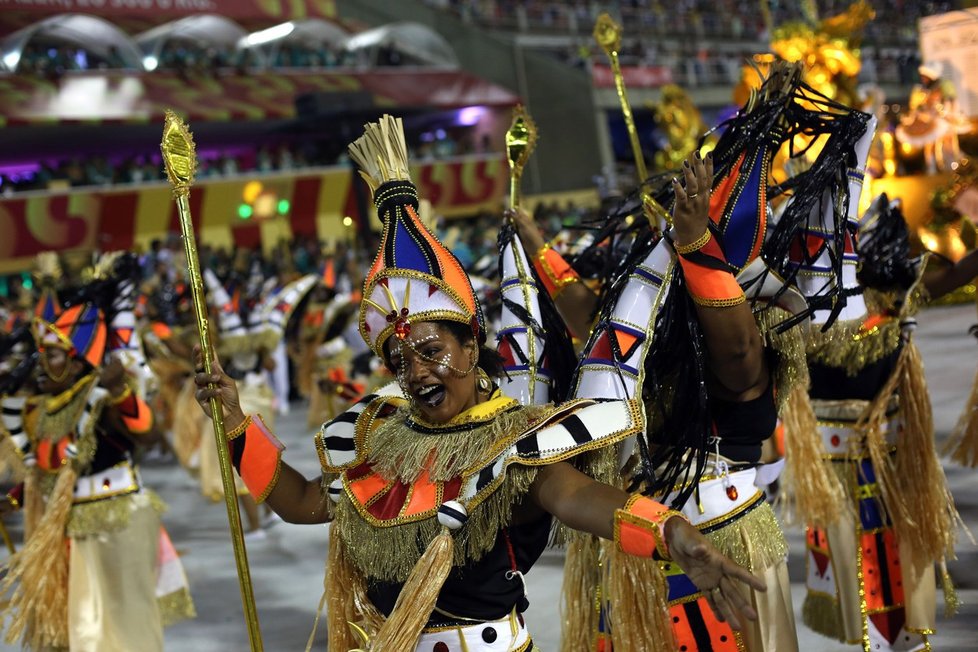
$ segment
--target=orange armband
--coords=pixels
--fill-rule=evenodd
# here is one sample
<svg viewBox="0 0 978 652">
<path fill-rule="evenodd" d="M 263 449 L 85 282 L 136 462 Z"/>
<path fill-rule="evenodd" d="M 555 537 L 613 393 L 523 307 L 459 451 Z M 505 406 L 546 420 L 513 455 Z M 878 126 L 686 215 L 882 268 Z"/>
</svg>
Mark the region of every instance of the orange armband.
<svg viewBox="0 0 978 652">
<path fill-rule="evenodd" d="M 567 261 L 547 243 L 539 249 L 534 257 L 533 264 L 548 293 L 552 297 L 558 296 L 562 290 L 571 284 L 580 281 L 579 275 Z"/>
<path fill-rule="evenodd" d="M 131 388 L 127 387 L 119 397 L 110 399 L 110 404 L 118 410 L 123 422 L 131 434 L 138 435 L 147 434 L 153 427 L 153 413 L 146 403 L 132 392 Z"/>
<path fill-rule="evenodd" d="M 670 559 L 668 547 L 664 539 L 663 526 L 668 519 L 675 516 L 683 518 L 682 514 L 644 496 L 636 494 L 630 497 L 623 508 L 616 510 L 614 518 L 614 540 L 619 550 L 629 555 L 650 558 L 656 550 L 663 559 Z"/>
<path fill-rule="evenodd" d="M 255 420 L 250 415 L 238 427 L 227 433 L 228 445 L 232 463 L 247 488 L 258 503 L 263 502 L 275 487 L 279 478 L 281 466 L 281 457 L 285 447 L 266 427 L 260 415 Z"/>
<path fill-rule="evenodd" d="M 712 307 L 727 307 L 737 305 L 745 301 L 746 297 L 735 277 L 722 249 L 708 229 L 701 238 L 687 246 L 673 245 L 679 256 L 679 262 L 683 272 L 689 294 L 697 304 Z"/>
</svg>

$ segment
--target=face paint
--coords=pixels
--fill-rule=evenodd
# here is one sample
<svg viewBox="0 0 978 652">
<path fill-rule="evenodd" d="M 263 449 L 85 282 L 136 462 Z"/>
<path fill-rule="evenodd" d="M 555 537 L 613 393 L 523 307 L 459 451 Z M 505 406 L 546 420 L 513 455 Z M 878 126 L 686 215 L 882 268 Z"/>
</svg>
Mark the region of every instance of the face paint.
<svg viewBox="0 0 978 652">
<path fill-rule="evenodd" d="M 478 402 L 476 375 L 474 371 L 477 359 L 474 342 L 461 343 L 450 331 L 433 322 L 420 322 L 413 325 L 410 336 L 401 340 L 391 338 L 390 364 L 404 393 L 411 401 L 419 415 L 427 421 L 434 423 L 445 423 Z"/>
</svg>

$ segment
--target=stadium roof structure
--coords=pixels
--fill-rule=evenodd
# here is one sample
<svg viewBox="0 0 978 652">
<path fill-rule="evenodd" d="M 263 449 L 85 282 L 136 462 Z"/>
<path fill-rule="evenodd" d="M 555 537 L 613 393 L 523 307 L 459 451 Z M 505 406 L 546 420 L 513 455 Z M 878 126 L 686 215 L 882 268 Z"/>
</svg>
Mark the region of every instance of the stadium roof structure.
<svg viewBox="0 0 978 652">
<path fill-rule="evenodd" d="M 232 20 L 216 14 L 200 14 L 186 17 L 157 26 L 136 36 L 135 40 L 143 54 L 143 61 L 147 70 L 152 70 L 156 68 L 163 50 L 169 42 L 190 43 L 201 49 L 216 47 L 234 50 L 241 39 L 247 35 L 246 30 Z"/>
<path fill-rule="evenodd" d="M 83 49 L 88 53 L 107 59 L 111 56 L 121 58 L 127 68 L 142 70 L 141 55 L 133 40 L 113 23 L 101 18 L 84 14 L 61 14 L 46 18 L 22 28 L 4 37 L 0 43 L 0 56 L 8 70 L 16 71 L 26 47 L 33 43 L 40 42 Z"/>
<path fill-rule="evenodd" d="M 316 18 L 308 18 L 286 22 L 246 35 L 237 43 L 238 48 L 256 52 L 266 64 L 274 60 L 279 50 L 285 45 L 298 45 L 309 48 L 327 47 L 334 50 L 342 49 L 350 34 L 336 23 Z"/>
<path fill-rule="evenodd" d="M 396 52 L 404 57 L 403 65 L 415 65 L 430 66 L 454 69 L 459 67 L 459 62 L 454 50 L 447 40 L 431 28 L 418 23 L 408 22 L 400 22 L 386 25 L 365 31 L 350 37 L 345 44 L 346 51 L 358 54 L 362 61 L 369 65 L 383 64 L 380 58 L 384 50 Z"/>
</svg>

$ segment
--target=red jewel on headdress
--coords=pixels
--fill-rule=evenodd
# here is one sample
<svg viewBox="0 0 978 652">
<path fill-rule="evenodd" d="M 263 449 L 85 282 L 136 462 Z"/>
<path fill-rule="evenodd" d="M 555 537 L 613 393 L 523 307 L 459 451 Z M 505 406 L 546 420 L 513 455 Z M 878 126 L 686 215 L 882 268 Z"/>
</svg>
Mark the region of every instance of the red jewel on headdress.
<svg viewBox="0 0 978 652">
<path fill-rule="evenodd" d="M 407 307 L 403 307 L 399 312 L 392 310 L 386 317 L 386 322 L 394 324 L 394 334 L 401 340 L 406 339 L 410 333 L 411 327 L 410 321 L 407 318 L 409 311 Z"/>
<path fill-rule="evenodd" d="M 725 490 L 728 497 L 731 501 L 737 500 L 738 496 L 738 492 L 737 487 L 731 484 L 730 486 L 727 486 Z"/>
</svg>

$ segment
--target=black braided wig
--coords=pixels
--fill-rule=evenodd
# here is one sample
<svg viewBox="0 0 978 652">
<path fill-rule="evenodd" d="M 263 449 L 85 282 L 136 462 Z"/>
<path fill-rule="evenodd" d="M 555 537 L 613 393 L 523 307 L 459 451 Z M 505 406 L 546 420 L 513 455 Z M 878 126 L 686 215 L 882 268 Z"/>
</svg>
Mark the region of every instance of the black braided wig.
<svg viewBox="0 0 978 652">
<path fill-rule="evenodd" d="M 882 291 L 898 290 L 906 292 L 917 279 L 917 270 L 915 262 L 910 255 L 909 230 L 898 202 L 890 202 L 886 194 L 882 194 L 876 201 L 865 219 L 873 222 L 872 227 L 861 239 L 858 244 L 860 266 L 856 276 L 860 285 Z"/>
</svg>

